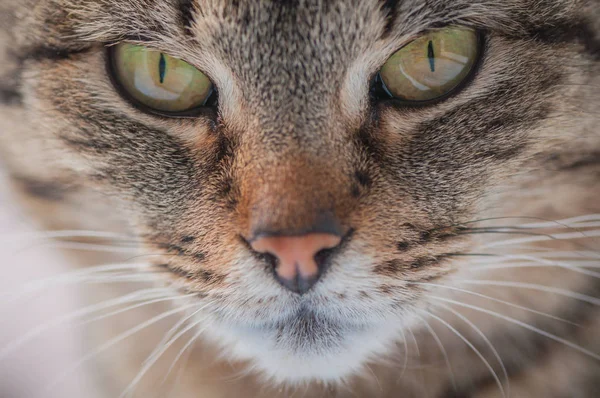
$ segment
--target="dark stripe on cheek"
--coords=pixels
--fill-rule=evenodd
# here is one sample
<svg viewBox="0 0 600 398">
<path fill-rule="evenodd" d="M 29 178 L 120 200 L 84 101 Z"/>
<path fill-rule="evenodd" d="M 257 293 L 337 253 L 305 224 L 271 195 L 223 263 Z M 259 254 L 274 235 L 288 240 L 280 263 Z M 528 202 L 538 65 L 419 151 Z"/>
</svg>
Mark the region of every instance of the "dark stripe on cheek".
<svg viewBox="0 0 600 398">
<path fill-rule="evenodd" d="M 31 48 L 25 53 L 19 57 L 21 61 L 30 60 L 40 61 L 45 60 L 59 61 L 71 58 L 74 55 L 84 53 L 90 50 L 90 48 L 59 48 L 53 47 L 41 46 L 39 47 Z"/>
<path fill-rule="evenodd" d="M 61 183 L 54 181 L 44 181 L 22 176 L 12 177 L 16 183 L 23 191 L 27 195 L 40 199 L 48 201 L 62 201 L 68 193 L 73 190 L 73 189 Z"/>
<path fill-rule="evenodd" d="M 195 22 L 194 14 L 195 8 L 194 0 L 179 0 L 179 8 L 180 12 L 181 24 L 184 28 L 184 32 L 189 35 L 191 32 L 190 30 Z"/>
<path fill-rule="evenodd" d="M 0 86 L 0 104 L 12 106 L 18 105 L 22 105 L 22 96 L 20 92 L 14 87 L 6 86 L 8 87 Z"/>
<path fill-rule="evenodd" d="M 586 53 L 596 59 L 600 59 L 600 38 L 598 34 L 594 32 L 590 25 L 587 21 L 565 21 L 565 23 L 539 27 L 530 30 L 530 34 L 533 39 L 551 44 L 572 43 L 579 43 L 583 45 Z"/>
<path fill-rule="evenodd" d="M 397 9 L 399 0 L 380 0 L 382 4 L 381 5 L 381 9 L 386 19 L 386 24 L 381 38 L 385 38 L 389 36 L 392 32 L 394 28 L 397 15 Z"/>
</svg>

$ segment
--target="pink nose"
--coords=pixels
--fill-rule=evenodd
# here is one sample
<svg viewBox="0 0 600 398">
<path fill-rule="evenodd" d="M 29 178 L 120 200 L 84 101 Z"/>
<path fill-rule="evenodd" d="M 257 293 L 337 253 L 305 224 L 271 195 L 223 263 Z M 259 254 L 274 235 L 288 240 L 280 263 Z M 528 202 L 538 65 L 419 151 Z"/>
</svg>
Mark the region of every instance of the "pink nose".
<svg viewBox="0 0 600 398">
<path fill-rule="evenodd" d="M 270 236 L 258 238 L 253 241 L 251 245 L 254 250 L 261 253 L 270 253 L 278 259 L 275 271 L 277 277 L 282 284 L 289 289 L 297 293 L 302 294 L 309 290 L 317 281 L 321 274 L 323 263 L 317 261 L 316 257 L 317 253 L 325 249 L 330 249 L 339 245 L 342 239 L 337 235 L 325 233 L 312 233 L 300 236 Z"/>
</svg>

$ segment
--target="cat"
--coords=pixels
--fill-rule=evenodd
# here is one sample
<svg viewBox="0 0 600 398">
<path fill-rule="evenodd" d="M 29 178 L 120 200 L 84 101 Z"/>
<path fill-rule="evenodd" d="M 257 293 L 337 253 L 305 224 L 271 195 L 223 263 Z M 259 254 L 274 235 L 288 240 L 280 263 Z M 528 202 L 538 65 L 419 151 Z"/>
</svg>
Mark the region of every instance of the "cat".
<svg viewBox="0 0 600 398">
<path fill-rule="evenodd" d="M 81 283 L 106 280 L 105 291 L 90 288 L 88 296 L 106 301 L 118 291 L 137 292 L 142 303 L 170 304 L 134 317 L 128 311 L 89 325 L 85 338 L 91 352 L 121 336 L 125 348 L 106 357 L 82 357 L 99 381 L 88 396 L 259 397 L 592 397 L 600 395 L 600 279 L 600 130 L 600 4 L 594 0 L 30 0 L 3 0 L 0 9 L 2 68 L 0 76 L 0 157 L 20 205 L 60 242 L 73 244 L 68 253 Z M 180 355 L 161 361 L 163 352 L 174 348 Z M 67 380 L 72 369 L 55 369 Z M 51 231 L 72 231 L 62 239 Z"/>
</svg>

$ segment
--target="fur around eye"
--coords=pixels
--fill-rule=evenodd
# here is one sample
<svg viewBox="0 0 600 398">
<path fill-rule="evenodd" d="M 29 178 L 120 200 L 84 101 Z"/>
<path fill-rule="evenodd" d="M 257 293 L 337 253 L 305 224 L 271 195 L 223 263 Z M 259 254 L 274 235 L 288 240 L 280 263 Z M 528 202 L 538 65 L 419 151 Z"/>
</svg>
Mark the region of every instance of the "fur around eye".
<svg viewBox="0 0 600 398">
<path fill-rule="evenodd" d="M 378 79 L 384 91 L 389 97 L 398 99 L 408 104 L 423 104 L 443 98 L 461 86 L 472 73 L 481 55 L 480 47 L 480 36 L 476 30 L 463 27 L 452 26 L 446 28 L 425 33 L 397 51 L 388 59 L 379 72 Z"/>
<path fill-rule="evenodd" d="M 109 72 L 118 89 L 126 99 L 144 110 L 166 116 L 189 116 L 205 105 L 212 96 L 214 89 L 213 83 L 205 74 L 186 62 L 163 53 L 143 46 L 122 43 L 115 46 L 109 50 Z"/>
</svg>

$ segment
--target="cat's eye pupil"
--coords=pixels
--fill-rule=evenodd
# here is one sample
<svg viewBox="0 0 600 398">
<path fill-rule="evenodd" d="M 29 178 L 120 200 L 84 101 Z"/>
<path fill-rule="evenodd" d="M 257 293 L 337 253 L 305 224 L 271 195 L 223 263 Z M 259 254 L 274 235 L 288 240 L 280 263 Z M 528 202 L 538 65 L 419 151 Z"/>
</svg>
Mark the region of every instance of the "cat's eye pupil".
<svg viewBox="0 0 600 398">
<path fill-rule="evenodd" d="M 429 60 L 430 68 L 432 72 L 435 72 L 435 56 L 433 46 L 433 42 L 431 41 L 429 41 L 428 46 L 428 50 L 427 55 Z"/>
<path fill-rule="evenodd" d="M 117 44 L 109 53 L 112 77 L 123 96 L 139 108 L 150 112 L 168 116 L 191 116 L 197 113 L 209 100 L 214 92 L 213 85 L 209 78 L 195 67 L 184 61 L 173 57 L 165 53 L 142 46 L 125 43 Z"/>
<path fill-rule="evenodd" d="M 161 85 L 163 82 L 164 84 L 164 80 L 166 71 L 166 62 L 165 57 L 163 53 L 160 54 L 159 67 L 159 76 Z"/>
<path fill-rule="evenodd" d="M 474 68 L 479 56 L 480 40 L 479 34 L 475 30 L 462 27 L 453 26 L 442 29 L 427 32 L 404 46 L 390 57 L 380 70 L 379 75 L 383 91 L 407 104 L 421 104 L 428 103 L 446 96 L 464 82 Z"/>
</svg>

